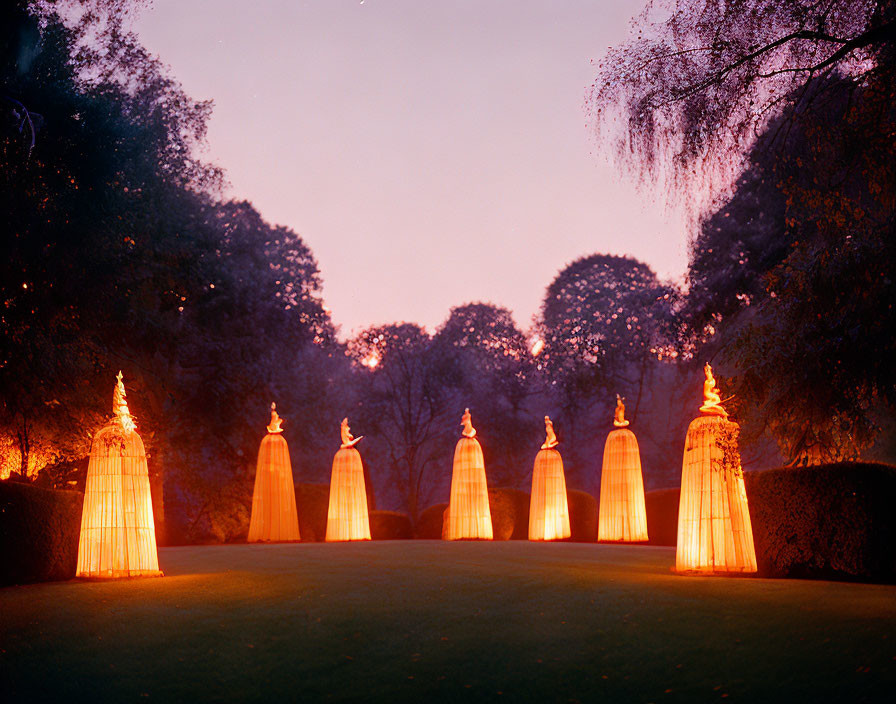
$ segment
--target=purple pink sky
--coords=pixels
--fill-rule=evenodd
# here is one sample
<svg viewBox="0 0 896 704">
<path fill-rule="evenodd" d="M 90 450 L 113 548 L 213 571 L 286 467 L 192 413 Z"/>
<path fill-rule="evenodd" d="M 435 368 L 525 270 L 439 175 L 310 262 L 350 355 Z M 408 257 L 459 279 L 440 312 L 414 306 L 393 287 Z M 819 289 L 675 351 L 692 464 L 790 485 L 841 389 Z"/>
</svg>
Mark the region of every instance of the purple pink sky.
<svg viewBox="0 0 896 704">
<path fill-rule="evenodd" d="M 404 320 L 437 328 L 453 305 L 482 300 L 509 307 L 522 328 L 527 328 L 555 274 L 573 259 L 593 253 L 629 254 L 648 263 L 663 278 L 680 278 L 686 264 L 686 240 L 680 218 L 666 212 L 656 193 L 640 192 L 606 161 L 586 124 L 585 95 L 596 74 L 591 61 L 628 36 L 628 20 L 641 6 L 628 0 L 463 1 L 377 0 L 258 0 L 156 0 L 139 18 L 135 27 L 147 47 L 162 58 L 193 98 L 214 100 L 207 157 L 226 168 L 230 184 L 227 196 L 251 200 L 267 220 L 296 229 L 315 253 L 323 275 L 325 300 L 343 337 L 368 325 Z"/>
</svg>

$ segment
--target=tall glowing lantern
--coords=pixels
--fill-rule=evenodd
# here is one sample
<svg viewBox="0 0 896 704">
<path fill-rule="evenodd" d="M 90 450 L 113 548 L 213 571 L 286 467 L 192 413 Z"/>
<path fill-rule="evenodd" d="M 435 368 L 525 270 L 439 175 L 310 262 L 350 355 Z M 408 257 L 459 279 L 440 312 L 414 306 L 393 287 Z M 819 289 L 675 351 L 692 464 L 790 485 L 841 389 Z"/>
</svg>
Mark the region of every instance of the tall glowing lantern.
<svg viewBox="0 0 896 704">
<path fill-rule="evenodd" d="M 271 421 L 267 428 L 268 433 L 261 442 L 258 457 L 248 538 L 248 542 L 277 542 L 300 541 L 300 534 L 297 513 L 292 470 L 287 441 L 282 437 L 282 420 L 276 411 L 276 404 L 271 403 Z"/>
<path fill-rule="evenodd" d="M 122 375 L 119 371 L 113 397 L 113 419 L 96 434 L 92 442 L 87 474 L 79 544 L 76 576 L 90 578 L 112 578 L 163 575 L 159 568 L 147 462 L 144 446 L 128 409 Z"/>
<path fill-rule="evenodd" d="M 557 449 L 558 442 L 550 418 L 545 415 L 546 439 L 535 459 L 530 505 L 529 524 L 529 540 L 538 541 L 558 540 L 570 537 L 571 533 L 565 479 L 561 455 Z"/>
<path fill-rule="evenodd" d="M 331 478 L 326 536 L 326 542 L 342 541 L 371 540 L 368 509 L 362 461 L 359 453 L 355 446 L 363 437 L 354 438 L 350 431 L 347 419 L 343 419 L 341 426 L 341 446 L 334 458 Z"/>
<path fill-rule="evenodd" d="M 688 427 L 684 453 L 676 554 L 676 571 L 706 573 L 749 573 L 757 570 L 751 523 L 737 443 L 739 426 L 727 418 L 710 365 L 705 364 L 704 402 L 700 409 L 701 413 Z"/>
<path fill-rule="evenodd" d="M 454 456 L 446 539 L 450 540 L 473 539 L 493 540 L 493 532 L 488 497 L 487 484 L 482 449 L 475 437 L 477 431 L 473 428 L 469 409 L 465 409 L 462 419 L 462 436 L 457 444 Z"/>
<path fill-rule="evenodd" d="M 600 494 L 598 533 L 598 541 L 627 542 L 642 542 L 648 540 L 644 489 L 639 450 L 635 434 L 628 427 L 630 422 L 624 418 L 625 408 L 622 400 L 617 394 L 617 403 L 614 418 L 615 429 L 609 433 L 605 445 L 603 459 Z"/>
</svg>

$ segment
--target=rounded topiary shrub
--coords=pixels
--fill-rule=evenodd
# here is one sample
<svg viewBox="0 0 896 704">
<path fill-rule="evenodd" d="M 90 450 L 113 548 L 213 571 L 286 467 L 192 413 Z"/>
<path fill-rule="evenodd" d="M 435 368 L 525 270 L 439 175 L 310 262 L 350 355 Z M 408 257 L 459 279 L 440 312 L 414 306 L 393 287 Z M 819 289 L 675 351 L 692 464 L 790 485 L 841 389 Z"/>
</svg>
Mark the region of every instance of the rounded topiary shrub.
<svg viewBox="0 0 896 704">
<path fill-rule="evenodd" d="M 444 514 L 448 506 L 448 503 L 440 503 L 429 507 L 420 513 L 416 524 L 415 537 L 419 539 L 432 539 L 437 540 L 442 538 L 444 517 Z"/>
<path fill-rule="evenodd" d="M 648 535 L 648 544 L 652 545 L 673 546 L 677 545 L 677 535 L 678 515 L 680 499 L 680 488 L 668 488 L 645 492 L 645 500 Z"/>
<path fill-rule="evenodd" d="M 58 491 L 16 482 L 0 482 L 0 584 L 18 584 L 32 582 L 70 579 L 75 577 L 83 500 L 83 494 L 75 491 Z"/>
<path fill-rule="evenodd" d="M 529 515 L 531 498 L 529 493 L 516 489 L 508 488 L 501 490 L 513 501 L 515 516 L 513 531 L 510 537 L 511 540 L 528 540 Z"/>
<path fill-rule="evenodd" d="M 397 512 L 373 510 L 369 512 L 371 539 L 376 540 L 401 540 L 413 538 L 413 532 L 410 517 L 405 514 Z"/>
<path fill-rule="evenodd" d="M 493 532 L 493 539 L 502 541 L 510 539 L 514 532 L 514 528 L 517 520 L 517 513 L 516 502 L 512 494 L 516 490 L 500 488 L 492 488 L 488 490 L 489 503 Z"/>
<path fill-rule="evenodd" d="M 745 481 L 760 575 L 778 576 L 896 581 L 896 510 L 896 467 L 869 463 L 838 463 L 833 464 L 745 473 Z"/>
<path fill-rule="evenodd" d="M 571 535 L 569 540 L 573 542 L 596 542 L 597 536 L 598 512 L 598 505 L 596 499 L 590 494 L 581 490 L 567 489 L 567 498 L 569 511 Z"/>
<path fill-rule="evenodd" d="M 329 500 L 329 485 L 323 484 L 295 484 L 297 514 L 299 522 L 300 535 L 302 542 L 320 542 L 325 541 Z"/>
</svg>

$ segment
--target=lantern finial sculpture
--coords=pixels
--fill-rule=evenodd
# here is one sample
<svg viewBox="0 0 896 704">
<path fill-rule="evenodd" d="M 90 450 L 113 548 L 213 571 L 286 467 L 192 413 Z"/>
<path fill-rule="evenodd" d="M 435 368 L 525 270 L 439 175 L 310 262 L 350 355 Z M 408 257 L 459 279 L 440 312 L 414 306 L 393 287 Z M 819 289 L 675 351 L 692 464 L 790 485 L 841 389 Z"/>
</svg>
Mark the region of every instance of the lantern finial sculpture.
<svg viewBox="0 0 896 704">
<path fill-rule="evenodd" d="M 248 542 L 292 542 L 300 540 L 293 475 L 287 442 L 282 435 L 282 419 L 276 411 L 276 403 L 271 403 L 271 420 L 259 449 L 248 538 Z"/>
<path fill-rule="evenodd" d="M 599 508 L 598 541 L 613 542 L 643 542 L 648 540 L 644 490 L 639 448 L 635 434 L 627 427 L 630 423 L 625 417 L 624 400 L 617 394 L 613 425 L 614 429 L 609 434 L 604 447 Z"/>
<path fill-rule="evenodd" d="M 445 537 L 449 540 L 474 539 L 492 540 L 493 535 L 483 454 L 481 446 L 475 437 L 476 431 L 473 427 L 469 409 L 465 409 L 461 423 L 463 427 L 462 436 L 457 443 L 454 456 L 450 498 L 448 513 L 448 529 Z"/>
<path fill-rule="evenodd" d="M 112 578 L 146 576 L 160 576 L 147 463 L 144 446 L 128 408 L 122 375 L 119 371 L 113 395 L 113 418 L 93 437 L 87 475 L 78 552 L 76 576 L 90 578 Z"/>
<path fill-rule="evenodd" d="M 354 438 L 350 431 L 347 418 L 341 422 L 341 445 L 334 458 L 331 478 L 326 535 L 326 542 L 343 541 L 371 540 L 366 490 L 361 456 L 355 446 L 363 437 Z"/>
<path fill-rule="evenodd" d="M 751 523 L 737 443 L 739 426 L 728 420 L 710 365 L 704 367 L 705 379 L 701 415 L 689 425 L 684 451 L 676 553 L 676 571 L 704 573 L 751 573 L 757 570 Z"/>
<path fill-rule="evenodd" d="M 535 459 L 530 505 L 529 528 L 529 540 L 538 541 L 558 540 L 570 537 L 571 533 L 565 479 L 561 455 L 557 449 L 558 442 L 551 419 L 545 415 L 546 439 Z"/>
</svg>

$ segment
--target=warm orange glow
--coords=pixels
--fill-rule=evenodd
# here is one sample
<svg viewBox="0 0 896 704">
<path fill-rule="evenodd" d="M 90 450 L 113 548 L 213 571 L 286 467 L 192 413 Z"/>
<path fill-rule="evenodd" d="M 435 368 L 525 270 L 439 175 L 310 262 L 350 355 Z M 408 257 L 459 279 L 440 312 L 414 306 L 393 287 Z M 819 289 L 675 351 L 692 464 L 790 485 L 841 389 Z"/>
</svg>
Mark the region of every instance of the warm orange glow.
<svg viewBox="0 0 896 704">
<path fill-rule="evenodd" d="M 598 541 L 641 542 L 648 540 L 644 490 L 639 448 L 635 434 L 626 427 L 630 422 L 624 419 L 624 404 L 617 394 L 617 404 L 614 416 L 614 430 L 609 433 L 605 444 L 602 469 L 599 510 Z"/>
<path fill-rule="evenodd" d="M 372 370 L 378 366 L 381 360 L 379 355 L 376 350 L 372 350 L 370 353 L 360 360 L 360 364 Z"/>
<path fill-rule="evenodd" d="M 476 432 L 472 425 L 469 409 L 465 409 L 462 420 L 463 436 L 457 443 L 454 456 L 450 500 L 448 511 L 448 527 L 445 538 L 449 540 L 472 539 L 493 540 L 493 535 L 483 454 L 481 446 L 475 437 Z"/>
<path fill-rule="evenodd" d="M 750 517 L 737 445 L 738 425 L 728 420 L 719 399 L 708 398 L 712 402 L 703 415 L 695 419 L 688 428 L 684 453 L 676 555 L 676 570 L 682 572 L 720 573 L 731 572 L 755 572 L 757 568 Z M 711 373 L 707 370 L 707 388 L 718 396 Z"/>
<path fill-rule="evenodd" d="M 529 540 L 545 541 L 563 539 L 571 536 L 564 470 L 561 455 L 555 448 L 558 443 L 550 418 L 545 415 L 546 439 L 535 459 L 530 505 L 529 526 Z"/>
<path fill-rule="evenodd" d="M 80 577 L 103 578 L 146 576 L 160 576 L 155 535 L 147 462 L 143 443 L 128 410 L 120 372 L 113 398 L 114 418 L 96 434 L 92 444 L 87 474 L 76 575 Z"/>
<path fill-rule="evenodd" d="M 539 356 L 543 350 L 545 346 L 545 341 L 542 339 L 537 339 L 532 346 L 531 351 L 532 356 L 535 357 Z"/>
<path fill-rule="evenodd" d="M 287 442 L 282 435 L 282 420 L 276 412 L 276 405 L 271 403 L 271 423 L 267 426 L 268 433 L 261 442 L 258 457 L 248 538 L 248 542 L 260 542 L 264 541 L 277 542 L 300 541 L 300 534 L 297 513 L 292 469 Z"/>
<path fill-rule="evenodd" d="M 359 452 L 354 446 L 363 436 L 354 439 L 349 430 L 347 419 L 343 419 L 341 429 L 342 445 L 334 457 L 330 488 L 327 526 L 325 540 L 329 542 L 340 541 L 371 540 L 366 490 L 362 462 Z"/>
</svg>

